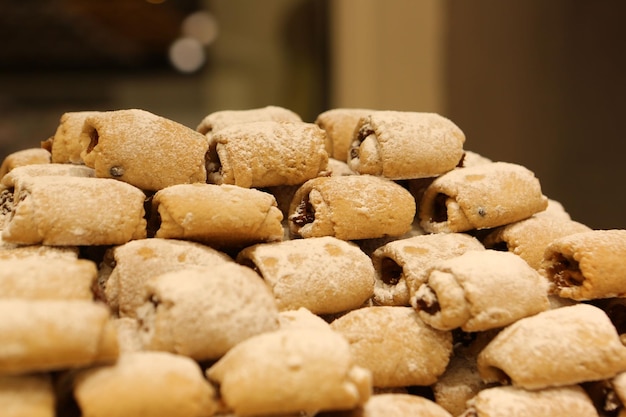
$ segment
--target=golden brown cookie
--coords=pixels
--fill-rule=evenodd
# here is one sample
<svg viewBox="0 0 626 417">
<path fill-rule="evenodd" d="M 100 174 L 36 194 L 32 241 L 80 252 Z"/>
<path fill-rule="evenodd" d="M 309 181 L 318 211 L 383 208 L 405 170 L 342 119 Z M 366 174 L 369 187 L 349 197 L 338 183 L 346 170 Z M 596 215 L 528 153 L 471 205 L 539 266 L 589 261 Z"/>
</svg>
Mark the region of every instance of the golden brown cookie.
<svg viewBox="0 0 626 417">
<path fill-rule="evenodd" d="M 395 180 L 434 177 L 454 169 L 462 158 L 465 135 L 452 121 L 440 115 L 432 113 L 389 111 L 375 111 L 360 119 L 356 127 L 347 162 L 351 169 L 360 174 L 367 174 L 384 177 Z"/>
<path fill-rule="evenodd" d="M 421 396 L 402 393 L 384 393 L 373 395 L 362 408 L 363 409 L 354 412 L 354 417 L 387 417 L 391 416 L 398 417 L 453 417 L 450 413 L 433 401 Z"/>
<path fill-rule="evenodd" d="M 119 417 L 132 416 L 155 417 L 207 417 L 213 415 L 218 408 L 214 387 L 204 378 L 200 366 L 190 358 L 165 352 L 144 352 L 123 353 L 114 364 L 99 366 L 77 372 L 74 378 L 74 396 L 83 416 L 88 417 Z"/>
<path fill-rule="evenodd" d="M 3 417 L 55 417 L 55 394 L 51 375 L 44 373 L 39 374 L 7 376 L 9 375 L 0 375 L 0 407 Z"/>
<path fill-rule="evenodd" d="M 131 184 L 143 190 L 154 191 L 176 184 L 206 182 L 205 156 L 208 149 L 208 140 L 204 135 L 169 119 L 138 109 L 128 109 L 103 112 L 88 116 L 85 120 L 80 138 L 82 150 L 81 156 L 87 166 L 94 168 L 97 177 L 112 178 Z"/>
<path fill-rule="evenodd" d="M 475 238 L 469 235 L 461 233 L 451 233 L 449 234 L 426 234 L 392 241 L 382 245 L 373 252 L 371 257 L 376 273 L 376 279 L 374 291 L 374 301 L 381 305 L 410 305 L 415 293 L 421 284 L 426 281 L 427 273 L 433 263 L 443 259 L 459 255 L 469 250 L 484 250 L 483 245 Z"/>
<path fill-rule="evenodd" d="M 525 219 L 547 208 L 548 200 L 542 193 L 540 183 L 531 171 L 520 165 L 503 162 L 495 162 L 464 168 L 457 168 L 435 179 L 425 190 L 419 205 L 419 216 L 420 224 L 425 231 L 433 233 L 446 232 L 461 232 L 476 229 L 486 229 L 504 225 Z"/>
<path fill-rule="evenodd" d="M 534 316 L 521 319 L 502 330 L 478 355 L 478 369 L 484 381 L 491 382 L 510 383 L 517 387 L 533 390 L 574 384 L 611 378 L 626 370 L 626 347 L 622 344 L 615 328 L 604 311 L 597 307 L 583 303 L 542 312 Z"/>
<path fill-rule="evenodd" d="M 538 417 L 574 416 L 597 417 L 598 413 L 589 397 L 580 386 L 575 385 L 532 391 L 507 386 L 489 388 L 481 391 L 472 399 L 468 403 L 468 410 L 459 417 L 525 417 L 529 416 Z"/>
<path fill-rule="evenodd" d="M 437 330 L 425 324 L 411 307 L 383 306 L 375 306 L 353 310 L 331 322 L 331 328 L 341 334 L 348 340 L 357 365 L 370 370 L 373 376 L 373 386 L 378 387 L 426 386 L 433 384 L 445 370 L 452 352 L 452 336 L 450 332 Z"/>
<path fill-rule="evenodd" d="M 0 166 L 0 180 L 8 173 L 14 169 L 21 166 L 47 164 L 51 163 L 51 156 L 50 152 L 42 148 L 31 148 L 22 150 L 10 154 L 5 157 Z"/>
<path fill-rule="evenodd" d="M 147 350 L 161 350 L 185 355 L 200 361 L 217 359 L 239 343 L 258 334 L 279 329 L 278 311 L 274 298 L 262 279 L 250 269 L 232 262 L 213 266 L 193 266 L 159 275 L 149 279 L 146 283 L 146 294 L 143 305 L 137 308 L 135 315 L 139 321 L 143 336 L 143 344 Z"/>
<path fill-rule="evenodd" d="M 316 314 L 328 314 L 337 313 L 360 307 L 373 294 L 374 280 L 374 270 L 370 258 L 354 244 L 330 236 L 305 239 L 298 239 L 269 244 L 260 244 L 249 247 L 240 252 L 237 257 L 237 262 L 247 265 L 258 271 L 270 288 L 280 310 L 291 310 L 303 307 Z"/>
<path fill-rule="evenodd" d="M 12 189 L 12 208 L 2 232 L 2 238 L 5 242 L 23 244 L 40 244 L 61 246 L 100 245 L 112 245 L 146 237 L 146 221 L 144 217 L 144 193 L 131 185 L 111 179 L 64 176 L 49 176 L 29 177 L 25 176 L 16 181 Z"/>
<path fill-rule="evenodd" d="M 221 397 L 227 407 L 238 416 L 282 414 L 302 412 L 314 413 L 325 410 L 349 410 L 365 404 L 371 394 L 371 373 L 355 364 L 348 342 L 339 334 L 323 329 L 292 329 L 260 334 L 238 344 L 205 372 L 209 380 L 219 384 Z"/>
<path fill-rule="evenodd" d="M 19 374 L 66 369 L 116 360 L 118 354 L 118 345 L 115 330 L 110 321 L 110 312 L 105 305 L 91 301 L 79 300 L 33 300 L 1 299 L 0 304 L 0 339 L 2 343 L 0 350 L 0 374 Z"/>
<path fill-rule="evenodd" d="M 207 157 L 208 182 L 215 184 L 229 184 L 247 188 L 300 184 L 312 178 L 325 174 L 328 162 L 328 155 L 325 148 L 325 132 L 313 123 L 262 121 L 231 125 L 219 130 L 210 136 L 210 147 Z"/>
<path fill-rule="evenodd" d="M 355 130 L 360 119 L 367 116 L 373 110 L 361 108 L 333 108 L 320 113 L 316 118 L 315 123 L 326 131 L 328 139 L 327 145 L 327 149 L 329 156 L 343 162 L 348 161 L 348 154 L 351 147 Z"/>
<path fill-rule="evenodd" d="M 31 256 L 18 259 L 4 259 L 0 258 L 0 299 L 72 299 L 93 300 L 94 296 L 92 289 L 97 277 L 97 267 L 95 263 L 86 259 L 56 258 L 52 259 L 38 256 Z"/>
<path fill-rule="evenodd" d="M 205 245 L 189 241 L 172 239 L 152 238 L 131 241 L 122 245 L 109 248 L 104 255 L 99 271 L 98 282 L 98 296 L 105 301 L 119 316 L 135 317 L 135 310 L 145 302 L 145 283 L 150 278 L 168 272 L 183 269 L 189 266 L 212 266 L 234 261 L 225 254 Z"/>
<path fill-rule="evenodd" d="M 523 220 L 496 228 L 481 240 L 486 248 L 509 251 L 519 256 L 535 269 L 539 271 L 545 250 L 550 243 L 560 237 L 575 233 L 592 230 L 587 226 L 573 220 L 564 212 L 548 209 Z"/>
<path fill-rule="evenodd" d="M 513 253 L 490 250 L 474 251 L 476 250 L 434 263 L 424 283 L 416 290 L 414 303 L 420 317 L 431 326 L 443 330 L 452 330 L 459 327 L 466 332 L 477 332 L 506 326 L 524 317 L 528 317 L 549 309 L 548 285 L 545 279 L 521 258 Z"/>
<path fill-rule="evenodd" d="M 295 194 L 290 207 L 288 220 L 291 234 L 305 238 L 327 236 L 333 236 L 343 240 L 371 239 L 387 236 L 400 236 L 408 232 L 411 228 L 416 208 L 414 199 L 408 191 L 393 181 L 369 175 L 354 175 L 350 176 L 322 177 L 312 179 L 303 184 Z"/>
<path fill-rule="evenodd" d="M 163 189 L 156 193 L 152 200 L 152 226 L 156 231 L 156 238 L 183 239 L 197 241 L 219 249 L 239 249 L 257 243 L 282 241 L 284 234 L 282 223 L 283 216 L 277 205 L 275 198 L 270 194 L 259 190 L 245 188 L 233 185 L 197 184 L 182 184 Z"/>
<path fill-rule="evenodd" d="M 296 113 L 286 108 L 279 106 L 270 105 L 265 107 L 239 110 L 221 110 L 213 112 L 204 117 L 196 129 L 199 132 L 210 136 L 214 132 L 231 125 L 235 124 L 262 121 L 291 122 L 302 122 L 301 117 Z"/>
<path fill-rule="evenodd" d="M 83 148 L 81 144 L 80 137 L 85 120 L 88 117 L 100 113 L 96 111 L 77 111 L 75 112 L 67 112 L 62 115 L 54 135 L 49 139 L 51 156 L 53 163 L 61 163 L 84 164 L 81 155 Z"/>
<path fill-rule="evenodd" d="M 624 260 L 626 256 L 626 230 L 618 229 L 611 230 L 592 230 L 571 234 L 554 239 L 548 246 L 545 251 L 541 266 L 541 271 L 552 284 L 552 292 L 561 297 L 577 300 L 585 300 L 618 297 L 626 297 L 626 264 Z"/>
</svg>

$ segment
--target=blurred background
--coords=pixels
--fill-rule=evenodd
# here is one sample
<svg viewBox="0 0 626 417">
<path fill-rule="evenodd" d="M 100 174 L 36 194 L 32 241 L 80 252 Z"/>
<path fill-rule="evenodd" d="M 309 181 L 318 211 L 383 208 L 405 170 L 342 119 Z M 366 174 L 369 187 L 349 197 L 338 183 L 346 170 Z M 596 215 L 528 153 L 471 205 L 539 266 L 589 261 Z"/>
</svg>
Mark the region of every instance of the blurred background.
<svg viewBox="0 0 626 417">
<path fill-rule="evenodd" d="M 291 108 L 309 122 L 327 108 L 346 107 L 437 112 L 453 120 L 467 135 L 466 148 L 492 159 L 523 164 L 536 173 L 547 196 L 562 203 L 574 218 L 594 228 L 626 228 L 626 180 L 624 126 L 626 115 L 626 27 L 626 2 L 615 0 L 584 1 L 558 0 L 384 0 L 28 0 L 24 1 L 0 0 L 0 156 L 38 145 L 54 133 L 61 115 L 67 111 L 141 108 L 195 128 L 203 117 L 216 110 L 257 108 L 271 104 Z"/>
</svg>

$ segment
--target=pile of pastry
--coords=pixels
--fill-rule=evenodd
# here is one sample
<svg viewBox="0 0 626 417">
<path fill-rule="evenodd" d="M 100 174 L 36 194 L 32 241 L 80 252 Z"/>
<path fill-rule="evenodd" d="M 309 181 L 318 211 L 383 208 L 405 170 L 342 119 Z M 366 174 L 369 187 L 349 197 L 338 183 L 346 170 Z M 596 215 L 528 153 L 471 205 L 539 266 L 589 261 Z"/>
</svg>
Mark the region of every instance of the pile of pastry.
<svg viewBox="0 0 626 417">
<path fill-rule="evenodd" d="M 217 111 L 206 116 L 195 129 L 140 109 L 65 113 L 54 133 L 41 147 L 16 152 L 5 157 L 0 168 L 0 404 L 3 416 L 153 416 L 184 417 L 235 416 L 449 416 L 626 416 L 626 229 L 594 230 L 572 219 L 562 204 L 545 196 L 534 173 L 519 164 L 491 160 L 466 148 L 464 132 L 446 117 L 433 113 L 346 108 L 327 110 L 310 123 L 288 109 L 270 106 L 258 109 Z"/>
</svg>

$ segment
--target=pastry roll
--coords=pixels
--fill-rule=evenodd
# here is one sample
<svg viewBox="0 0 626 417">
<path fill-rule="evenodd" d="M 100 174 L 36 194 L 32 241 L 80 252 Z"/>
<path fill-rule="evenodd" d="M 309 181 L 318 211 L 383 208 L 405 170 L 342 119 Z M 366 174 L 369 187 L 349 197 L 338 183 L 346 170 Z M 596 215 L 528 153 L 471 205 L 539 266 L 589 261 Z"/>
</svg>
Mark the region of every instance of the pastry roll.
<svg viewBox="0 0 626 417">
<path fill-rule="evenodd" d="M 189 241 L 170 239 L 152 238 L 132 241 L 109 249 L 105 252 L 99 271 L 98 280 L 97 295 L 109 305 L 113 311 L 123 317 L 135 317 L 135 310 L 145 302 L 145 283 L 150 278 L 168 272 L 187 268 L 189 266 L 213 266 L 234 261 L 229 256 L 210 247 Z"/>
<path fill-rule="evenodd" d="M 282 223 L 283 216 L 277 205 L 275 198 L 270 194 L 254 189 L 249 189 L 231 185 L 199 184 L 182 184 L 164 189 L 156 193 L 152 200 L 152 222 L 157 238 L 169 238 L 193 240 L 221 249 L 241 248 L 256 243 L 282 241 L 284 234 Z"/>
<path fill-rule="evenodd" d="M 611 378 L 626 370 L 626 347 L 622 344 L 615 328 L 604 311 L 591 305 L 582 303 L 541 312 L 534 316 L 521 319 L 502 330 L 479 354 L 477 359 L 478 369 L 484 381 L 508 383 L 521 388 L 533 390 L 556 386 L 568 385 Z"/>
<path fill-rule="evenodd" d="M 549 200 L 542 193 L 540 183 L 531 171 L 520 165 L 503 162 L 495 162 L 464 168 L 457 168 L 435 179 L 426 189 L 419 205 L 419 216 L 420 224 L 424 230 L 431 233 L 450 232 L 461 232 L 476 229 L 492 228 L 525 219 L 546 209 Z"/>
<path fill-rule="evenodd" d="M 80 138 L 80 144 L 83 149 L 81 156 L 87 166 L 94 168 L 97 177 L 112 178 L 131 184 L 143 190 L 154 191 L 176 184 L 206 182 L 205 156 L 208 149 L 208 141 L 205 136 L 185 126 L 170 120 L 139 109 L 130 109 L 96 113 L 86 118 Z"/>
<path fill-rule="evenodd" d="M 369 115 L 374 110 L 361 108 L 335 108 L 320 113 L 316 118 L 315 123 L 326 132 L 328 138 L 327 149 L 329 156 L 340 161 L 347 161 L 349 152 L 352 145 L 353 136 L 359 120 Z"/>
<path fill-rule="evenodd" d="M 490 250 L 468 251 L 463 254 L 434 264 L 429 273 L 426 281 L 420 286 L 415 294 L 415 306 L 420 317 L 431 326 L 443 330 L 451 330 L 459 327 L 466 332 L 477 332 L 506 326 L 524 317 L 530 316 L 549 309 L 548 286 L 544 278 L 521 258 L 513 253 Z"/>
<path fill-rule="evenodd" d="M 546 389 L 535 391 L 530 391 L 508 386 L 487 388 L 478 393 L 468 404 L 468 409 L 459 417 L 526 417 L 530 416 L 537 417 L 575 416 L 598 417 L 598 413 L 589 397 L 580 386 L 573 385 Z"/>
<path fill-rule="evenodd" d="M 114 364 L 95 367 L 79 371 L 75 376 L 73 394 L 83 417 L 122 417 L 131 416 L 154 417 L 205 417 L 212 416 L 218 407 L 214 388 L 204 377 L 200 366 L 189 358 L 165 352 L 144 352 L 122 353 Z"/>
<path fill-rule="evenodd" d="M 23 177 L 14 184 L 11 212 L 2 232 L 2 238 L 5 242 L 23 244 L 40 244 L 61 246 L 68 245 L 106 245 L 121 244 L 133 239 L 146 238 L 146 221 L 144 217 L 144 192 L 130 185 L 113 179 L 51 176 Z"/>
<path fill-rule="evenodd" d="M 411 307 L 377 306 L 353 310 L 331 322 L 331 328 L 344 336 L 349 342 L 356 364 L 371 371 L 373 378 L 373 386 L 378 387 L 427 386 L 433 384 L 445 370 L 452 352 L 452 336 L 450 332 L 434 329 L 423 322 Z"/>
<path fill-rule="evenodd" d="M 1 165 L 0 166 L 0 179 L 17 167 L 31 165 L 49 164 L 51 161 L 51 156 L 50 152 L 42 148 L 30 148 L 15 152 L 6 156 Z"/>
<path fill-rule="evenodd" d="M 553 292 L 560 297 L 583 300 L 618 297 L 626 297 L 626 265 L 624 261 L 626 254 L 626 230 L 614 229 L 612 230 L 591 230 L 560 237 L 551 242 L 545 251 L 541 266 L 541 270 L 551 283 Z"/>
<path fill-rule="evenodd" d="M 0 180 L 0 184 L 5 187 L 10 187 L 20 178 L 26 176 L 34 177 L 39 176 L 61 176 L 84 177 L 95 177 L 95 171 L 91 168 L 81 165 L 53 163 L 41 164 L 27 165 L 15 168 Z"/>
<path fill-rule="evenodd" d="M 312 179 L 303 184 L 295 194 L 290 207 L 289 224 L 290 230 L 293 235 L 305 238 L 325 236 L 333 236 L 343 240 L 373 239 L 388 236 L 400 236 L 411 230 L 416 208 L 415 201 L 410 193 L 400 185 L 390 180 L 369 175 L 354 175 L 353 176 L 321 177 Z"/>
<path fill-rule="evenodd" d="M 269 244 L 259 244 L 244 249 L 237 257 L 237 261 L 258 271 L 270 288 L 280 310 L 291 310 L 303 307 L 316 314 L 326 314 L 337 313 L 359 307 L 372 296 L 374 283 L 374 270 L 370 258 L 354 244 L 329 236 L 316 238 L 292 240 Z"/>
<path fill-rule="evenodd" d="M 280 415 L 299 412 L 314 413 L 325 410 L 349 410 L 365 404 L 371 394 L 371 373 L 354 363 L 349 344 L 342 336 L 332 331 L 312 329 L 291 329 L 264 333 L 250 338 L 238 344 L 205 372 L 208 378 L 219 385 L 221 397 L 227 408 L 240 417 L 271 414 Z"/>
<path fill-rule="evenodd" d="M 234 346 L 255 335 L 278 329 L 278 310 L 272 294 L 258 275 L 249 268 L 237 264 L 233 262 L 214 266 L 197 266 L 170 272 L 149 279 L 146 283 L 145 304 L 137 308 L 136 316 L 141 326 L 145 349 L 167 351 L 184 355 L 200 361 L 218 359 Z"/>
<path fill-rule="evenodd" d="M 114 360 L 118 357 L 118 347 L 116 333 L 111 324 L 109 310 L 105 305 L 86 300 L 33 300 L 1 299 L 0 304 L 0 339 L 2 343 L 0 350 L 0 374 L 21 374 L 56 370 L 90 365 L 96 363 Z"/>
<path fill-rule="evenodd" d="M 452 415 L 443 408 L 431 400 L 421 396 L 403 393 L 383 393 L 381 394 L 373 395 L 362 408 L 353 412 L 354 417 L 386 417 L 390 416 L 399 417 L 413 417 L 417 416 L 430 417 L 452 417 Z"/>
<path fill-rule="evenodd" d="M 11 376 L 5 375 L 0 375 L 0 407 L 3 417 L 55 417 L 55 394 L 52 379 L 49 374 L 43 374 L 21 375 L 15 375 Z"/>
<path fill-rule="evenodd" d="M 524 220 L 498 227 L 491 232 L 482 240 L 486 248 L 509 251 L 519 256 L 535 269 L 539 271 L 545 250 L 550 243 L 560 237 L 581 232 L 592 230 L 584 224 L 574 221 L 564 212 L 546 209 Z"/>
<path fill-rule="evenodd" d="M 263 121 L 290 122 L 302 122 L 301 117 L 293 111 L 283 107 L 270 105 L 265 107 L 240 110 L 222 110 L 213 112 L 208 115 L 201 121 L 196 130 L 201 133 L 209 136 L 215 132 L 231 125 L 236 124 Z"/>
<path fill-rule="evenodd" d="M 79 111 L 75 112 L 67 112 L 62 115 L 54 135 L 49 140 L 52 163 L 61 163 L 84 164 L 81 155 L 83 149 L 80 139 L 84 123 L 87 117 L 98 115 L 99 111 Z"/>
<path fill-rule="evenodd" d="M 300 122 L 290 122 L 261 121 L 231 125 L 210 135 L 210 148 L 207 157 L 208 182 L 216 184 L 231 184 L 246 188 L 301 184 L 310 179 L 326 173 L 328 157 L 325 147 L 325 132 L 315 124 Z"/>
<path fill-rule="evenodd" d="M 451 120 L 434 113 L 387 111 L 376 111 L 361 119 L 357 124 L 347 161 L 351 169 L 360 174 L 367 174 L 384 177 L 395 180 L 434 177 L 454 169 L 462 158 L 465 135 Z"/>
<path fill-rule="evenodd" d="M 53 259 L 32 256 L 19 259 L 0 259 L 0 298 L 7 299 L 13 298 L 34 299 L 72 299 L 93 300 L 92 285 L 96 282 L 97 268 L 94 262 L 84 259 L 59 258 Z"/>
<path fill-rule="evenodd" d="M 376 278 L 374 292 L 374 301 L 381 305 L 410 305 L 415 293 L 421 284 L 426 281 L 428 271 L 432 264 L 440 260 L 457 256 L 469 250 L 484 250 L 483 245 L 475 238 L 469 235 L 460 233 L 453 233 L 449 234 L 439 234 L 421 235 L 389 242 L 381 246 L 372 253 L 371 257 L 376 273 Z"/>
</svg>

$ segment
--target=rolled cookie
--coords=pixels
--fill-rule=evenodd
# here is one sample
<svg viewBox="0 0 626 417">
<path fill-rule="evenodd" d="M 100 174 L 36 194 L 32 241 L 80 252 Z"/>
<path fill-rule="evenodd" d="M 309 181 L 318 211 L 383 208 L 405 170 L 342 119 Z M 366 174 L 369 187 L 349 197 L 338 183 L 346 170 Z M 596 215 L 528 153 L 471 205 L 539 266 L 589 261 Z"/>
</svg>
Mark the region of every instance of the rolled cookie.
<svg viewBox="0 0 626 417">
<path fill-rule="evenodd" d="M 264 121 L 289 122 L 302 122 L 301 116 L 291 110 L 278 106 L 269 105 L 264 107 L 258 108 L 239 110 L 222 110 L 213 112 L 204 117 L 196 129 L 199 132 L 206 135 L 210 135 L 214 132 L 234 124 Z"/>
<path fill-rule="evenodd" d="M 319 114 L 316 118 L 315 123 L 327 133 L 328 142 L 327 143 L 327 149 L 329 156 L 337 160 L 345 162 L 348 160 L 348 156 L 352 143 L 355 130 L 360 119 L 365 117 L 373 111 L 372 109 L 356 108 L 333 108 Z"/>
<path fill-rule="evenodd" d="M 0 374 L 21 374 L 57 370 L 78 367 L 115 360 L 118 355 L 118 347 L 115 329 L 111 324 L 109 310 L 105 305 L 83 300 L 5 300 L 0 300 L 0 339 L 2 343 L 0 350 Z"/>
<path fill-rule="evenodd" d="M 84 164 L 81 155 L 83 149 L 80 139 L 84 123 L 87 117 L 97 115 L 99 111 L 79 111 L 75 112 L 67 112 L 62 115 L 54 135 L 49 139 L 51 156 L 53 163 L 61 163 Z"/>
<path fill-rule="evenodd" d="M 22 375 L 16 375 L 12 376 L 4 375 L 0 375 L 0 407 L 3 417 L 55 417 L 55 394 L 52 379 L 49 374 L 41 373 L 42 374 Z"/>
<path fill-rule="evenodd" d="M 83 259 L 60 258 L 50 259 L 34 256 L 17 259 L 0 259 L 0 298 L 7 299 L 13 298 L 32 299 L 72 299 L 93 300 L 94 296 L 92 289 L 97 277 L 97 267 L 94 262 Z"/>
<path fill-rule="evenodd" d="M 17 167 L 31 165 L 49 164 L 51 161 L 51 155 L 48 150 L 41 148 L 30 148 L 28 149 L 21 150 L 10 154 L 5 157 L 0 166 L 0 179 Z"/>
<path fill-rule="evenodd" d="M 0 184 L 3 186 L 8 187 L 12 186 L 19 178 L 26 176 L 34 177 L 39 176 L 61 176 L 84 177 L 95 177 L 95 171 L 91 168 L 81 165 L 53 163 L 47 164 L 39 164 L 27 165 L 14 168 L 14 169 L 0 180 Z"/>
<path fill-rule="evenodd" d="M 464 133 L 450 120 L 440 115 L 433 113 L 389 111 L 376 111 L 361 119 L 357 124 L 347 161 L 351 169 L 360 174 L 367 174 L 386 177 L 394 180 L 432 177 L 440 175 L 455 168 L 463 156 Z"/>
<path fill-rule="evenodd" d="M 227 408 L 239 416 L 274 414 L 279 415 L 298 412 L 315 413 L 325 410 L 349 410 L 365 404 L 371 394 L 371 373 L 354 363 L 348 342 L 340 335 L 332 331 L 313 329 L 292 329 L 260 334 L 238 344 L 206 371 L 207 377 L 219 385 L 221 397 Z"/>
<path fill-rule="evenodd" d="M 548 286 L 544 278 L 521 258 L 513 253 L 490 250 L 468 251 L 463 254 L 434 264 L 429 273 L 426 281 L 420 286 L 415 295 L 415 306 L 420 317 L 431 326 L 443 330 L 451 330 L 459 327 L 466 332 L 477 332 L 506 326 L 524 317 L 528 317 L 549 309 Z"/>
<path fill-rule="evenodd" d="M 545 251 L 541 266 L 541 270 L 551 283 L 553 292 L 560 297 L 583 300 L 618 297 L 626 297 L 626 265 L 624 261 L 626 254 L 626 230 L 614 229 L 612 230 L 589 230 L 557 238 L 549 244 Z"/>
<path fill-rule="evenodd" d="M 420 224 L 425 231 L 433 233 L 446 232 L 461 232 L 470 230 L 491 228 L 515 222 L 529 217 L 547 208 L 548 200 L 542 193 L 540 183 L 531 171 L 520 165 L 503 162 L 496 162 L 464 168 L 457 168 L 435 179 L 426 189 L 419 205 L 419 216 Z"/>
<path fill-rule="evenodd" d="M 410 305 L 415 293 L 421 284 L 426 281 L 428 269 L 437 261 L 459 255 L 469 250 L 484 250 L 483 245 L 475 238 L 469 235 L 460 233 L 452 233 L 450 234 L 438 234 L 420 235 L 404 239 L 400 239 L 389 242 L 381 246 L 372 253 L 371 257 L 376 273 L 376 278 L 374 292 L 374 301 L 381 305 Z"/>
<path fill-rule="evenodd" d="M 80 138 L 82 150 L 81 156 L 87 166 L 94 168 L 97 177 L 112 178 L 131 184 L 143 190 L 154 191 L 176 184 L 206 182 L 205 156 L 208 149 L 208 141 L 205 136 L 181 124 L 143 110 L 129 109 L 97 113 L 86 118 Z"/>
<path fill-rule="evenodd" d="M 499 227 L 490 232 L 482 241 L 486 248 L 509 251 L 519 256 L 535 269 L 539 271 L 545 250 L 550 243 L 560 237 L 572 234 L 591 230 L 588 226 L 572 220 L 567 214 L 547 209 L 526 219 Z"/>
<path fill-rule="evenodd" d="M 214 389 L 204 377 L 200 366 L 190 358 L 165 352 L 156 352 L 145 351 L 121 354 L 114 364 L 82 370 L 75 375 L 73 394 L 83 417 L 119 417 L 132 416 L 155 417 L 205 417 L 213 415 L 218 407 Z"/>
<path fill-rule="evenodd" d="M 459 417 L 525 417 L 529 416 L 538 417 L 573 416 L 598 417 L 598 413 L 589 397 L 580 386 L 573 385 L 533 391 L 529 391 L 509 386 L 495 387 L 484 389 L 468 402 L 468 409 Z"/>
<path fill-rule="evenodd" d="M 233 262 L 209 267 L 191 267 L 159 275 L 147 280 L 145 304 L 137 308 L 136 315 L 143 333 L 143 344 L 147 350 L 158 350 L 181 354 L 200 361 L 218 359 L 234 346 L 251 337 L 261 333 L 278 329 L 278 309 L 270 291 L 258 275 L 249 268 L 237 264 Z"/>
<path fill-rule="evenodd" d="M 144 192 L 130 185 L 111 179 L 64 176 L 42 176 L 38 177 L 21 177 L 14 185 L 12 194 L 13 206 L 2 232 L 2 238 L 5 242 L 23 244 L 40 244 L 61 246 L 100 245 L 112 245 L 146 237 L 146 221 L 144 217 Z"/>
<path fill-rule="evenodd" d="M 322 177 L 311 179 L 302 185 L 295 194 L 289 209 L 289 226 L 292 234 L 304 238 L 326 236 L 333 236 L 343 240 L 371 239 L 387 236 L 400 236 L 408 232 L 411 228 L 416 208 L 415 200 L 407 190 L 393 181 L 369 175 L 351 175 L 353 176 Z"/>
<path fill-rule="evenodd" d="M 152 226 L 156 231 L 155 237 L 184 239 L 201 242 L 216 248 L 223 249 L 240 248 L 257 243 L 282 241 L 284 234 L 282 223 L 283 216 L 277 205 L 275 198 L 270 194 L 254 189 L 249 189 L 232 185 L 198 184 L 184 184 L 166 188 L 156 193 L 152 200 Z"/>
<path fill-rule="evenodd" d="M 258 271 L 270 288 L 280 310 L 289 310 L 303 307 L 316 314 L 328 314 L 341 312 L 359 307 L 372 296 L 374 283 L 374 270 L 370 258 L 354 244 L 328 236 L 316 238 L 291 240 L 272 244 L 259 244 L 246 248 L 238 254 L 237 261 Z"/>
<path fill-rule="evenodd" d="M 217 131 L 210 136 L 210 148 L 207 156 L 208 182 L 216 184 L 231 184 L 246 188 L 301 184 L 309 179 L 314 178 L 325 172 L 328 162 L 328 155 L 325 148 L 325 132 L 313 123 L 261 121 L 232 125 Z"/>
<path fill-rule="evenodd" d="M 105 252 L 99 271 L 98 279 L 97 296 L 106 301 L 113 311 L 124 317 L 135 317 L 135 310 L 145 302 L 145 283 L 150 278 L 168 272 L 183 269 L 189 266 L 212 266 L 234 261 L 229 256 L 210 247 L 195 242 L 171 239 L 152 238 L 131 241 L 122 245 L 112 247 Z"/>
<path fill-rule="evenodd" d="M 510 383 L 517 387 L 533 390 L 549 387 L 569 385 L 611 378 L 626 370 L 626 347 L 622 344 L 615 328 L 604 311 L 597 307 L 583 303 L 542 312 L 534 316 L 521 319 L 502 330 L 479 354 L 477 359 L 478 369 L 484 381 L 491 382 Z"/>
<path fill-rule="evenodd" d="M 432 417 L 453 417 L 450 413 L 433 401 L 421 396 L 403 393 L 384 393 L 373 395 L 361 409 L 352 414 L 356 417 L 386 417 L 390 416 L 399 417 L 413 417 L 417 416 Z"/>
<path fill-rule="evenodd" d="M 331 322 L 331 328 L 344 336 L 349 342 L 356 364 L 371 371 L 373 378 L 373 386 L 378 387 L 427 386 L 433 384 L 445 370 L 452 352 L 452 336 L 450 332 L 437 330 L 425 324 L 411 307 L 375 306 L 377 307 L 366 307 L 351 311 Z"/>
<path fill-rule="evenodd" d="M 61 246 L 31 245 L 22 245 L 14 244 L 3 241 L 0 232 L 0 259 L 4 260 L 15 259 L 19 259 L 33 257 L 38 257 L 42 259 L 57 259 L 55 258 L 77 259 L 79 255 L 79 248 L 70 246 Z"/>
</svg>

